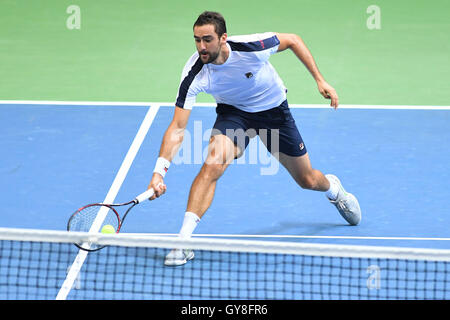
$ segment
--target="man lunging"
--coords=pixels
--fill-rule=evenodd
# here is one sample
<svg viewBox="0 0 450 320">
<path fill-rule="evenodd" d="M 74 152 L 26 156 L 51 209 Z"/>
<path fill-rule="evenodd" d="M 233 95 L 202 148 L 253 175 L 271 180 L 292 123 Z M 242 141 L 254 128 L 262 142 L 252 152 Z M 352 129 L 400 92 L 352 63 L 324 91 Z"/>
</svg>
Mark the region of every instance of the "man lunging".
<svg viewBox="0 0 450 320">
<path fill-rule="evenodd" d="M 211 205 L 217 182 L 231 162 L 242 155 L 248 144 L 251 137 L 241 137 L 235 132 L 248 132 L 252 130 L 259 136 L 267 148 L 288 171 L 295 181 L 304 189 L 324 192 L 329 200 L 338 210 L 344 219 L 351 225 L 357 225 L 361 219 L 361 212 L 359 204 L 355 196 L 345 191 L 339 179 L 333 175 L 325 175 L 312 167 L 305 145 L 289 109 L 286 95 L 287 91 L 280 77 L 268 60 L 272 54 L 290 49 L 309 71 L 317 83 L 319 92 L 326 98 L 331 100 L 331 107 L 338 108 L 338 94 L 322 77 L 310 52 L 300 37 L 294 34 L 278 33 L 271 32 L 258 34 L 227 37 L 225 19 L 218 12 L 203 12 L 193 25 L 194 37 L 197 50 L 190 58 L 184 67 L 178 92 L 173 119 L 165 133 L 149 188 L 154 188 L 155 193 L 151 200 L 161 196 L 166 190 L 163 179 L 171 161 L 181 145 L 192 107 L 199 93 L 204 92 L 213 96 L 217 103 L 217 116 L 210 139 L 207 159 L 192 184 L 183 223 L 179 235 L 183 238 L 189 238 L 204 214 Z M 182 265 L 195 256 L 192 250 L 173 249 L 166 257 L 165 265 Z M 277 136 L 274 144 L 272 139 L 273 135 Z"/>
</svg>

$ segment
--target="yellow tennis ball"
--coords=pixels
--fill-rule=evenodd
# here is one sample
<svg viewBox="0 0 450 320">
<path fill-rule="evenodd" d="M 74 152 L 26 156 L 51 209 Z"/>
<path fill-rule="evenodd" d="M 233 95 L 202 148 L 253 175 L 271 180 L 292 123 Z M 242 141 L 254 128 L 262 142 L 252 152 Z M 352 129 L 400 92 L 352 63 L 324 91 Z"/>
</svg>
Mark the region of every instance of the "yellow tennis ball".
<svg viewBox="0 0 450 320">
<path fill-rule="evenodd" d="M 109 225 L 104 225 L 101 230 L 101 233 L 106 234 L 111 234 L 116 233 L 116 232 L 115 228 L 111 225 L 107 224 Z"/>
</svg>

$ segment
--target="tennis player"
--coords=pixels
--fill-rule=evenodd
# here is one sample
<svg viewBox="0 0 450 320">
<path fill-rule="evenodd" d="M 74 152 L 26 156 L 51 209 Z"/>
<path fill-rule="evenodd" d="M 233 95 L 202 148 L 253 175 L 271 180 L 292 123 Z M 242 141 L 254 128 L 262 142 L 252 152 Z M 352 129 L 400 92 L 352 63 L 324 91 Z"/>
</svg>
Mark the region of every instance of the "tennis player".
<svg viewBox="0 0 450 320">
<path fill-rule="evenodd" d="M 231 162 L 242 155 L 252 137 L 250 134 L 236 134 L 252 132 L 258 134 L 272 155 L 280 161 L 301 188 L 324 192 L 326 196 L 350 225 L 357 225 L 361 219 L 361 212 L 359 204 L 355 196 L 345 191 L 339 179 L 331 174 L 325 175 L 316 169 L 312 168 L 305 144 L 297 128 L 288 106 L 285 86 L 269 60 L 272 54 L 290 49 L 309 71 L 316 82 L 321 95 L 331 101 L 330 107 L 338 108 L 338 96 L 334 88 L 327 83 L 319 71 L 310 52 L 300 37 L 294 34 L 268 32 L 267 33 L 228 37 L 224 17 L 219 13 L 206 11 L 199 16 L 193 27 L 194 38 L 197 50 L 190 58 L 185 65 L 180 82 L 173 119 L 165 133 L 149 188 L 154 188 L 155 193 L 151 201 L 165 193 L 167 188 L 163 180 L 172 160 L 182 143 L 185 129 L 193 106 L 199 93 L 204 92 L 213 96 L 217 103 L 217 117 L 209 143 L 208 156 L 191 187 L 183 223 L 178 236 L 185 238 L 189 238 L 212 202 L 217 182 Z M 173 249 L 165 258 L 165 265 L 181 265 L 194 258 L 193 250 Z M 263 137 L 262 131 L 270 134 Z"/>
</svg>

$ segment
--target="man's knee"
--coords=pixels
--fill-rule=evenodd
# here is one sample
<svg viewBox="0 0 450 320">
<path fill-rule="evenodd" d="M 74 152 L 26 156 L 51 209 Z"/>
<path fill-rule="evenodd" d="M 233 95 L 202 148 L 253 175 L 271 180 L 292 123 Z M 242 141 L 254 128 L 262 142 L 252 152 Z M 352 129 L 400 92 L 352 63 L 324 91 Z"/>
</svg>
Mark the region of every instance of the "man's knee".
<svg viewBox="0 0 450 320">
<path fill-rule="evenodd" d="M 226 167 L 225 165 L 216 163 L 217 164 L 211 163 L 213 164 L 204 163 L 200 172 L 201 177 L 207 180 L 213 181 L 219 179 L 225 171 Z"/>
<path fill-rule="evenodd" d="M 312 173 L 307 173 L 309 174 L 304 174 L 299 177 L 298 177 L 297 181 L 300 186 L 304 189 L 312 190 L 316 189 L 318 182 L 315 177 Z"/>
</svg>

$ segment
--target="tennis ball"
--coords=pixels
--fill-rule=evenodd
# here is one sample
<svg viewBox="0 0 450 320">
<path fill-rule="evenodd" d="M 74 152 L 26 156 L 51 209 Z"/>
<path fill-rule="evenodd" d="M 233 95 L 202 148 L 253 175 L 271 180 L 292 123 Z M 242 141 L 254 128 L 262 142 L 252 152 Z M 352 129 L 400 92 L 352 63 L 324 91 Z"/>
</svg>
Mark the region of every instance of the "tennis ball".
<svg viewBox="0 0 450 320">
<path fill-rule="evenodd" d="M 104 225 L 101 230 L 101 233 L 106 234 L 111 234 L 116 233 L 116 232 L 115 228 L 111 225 L 107 224 L 109 225 Z"/>
</svg>

